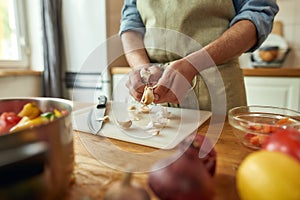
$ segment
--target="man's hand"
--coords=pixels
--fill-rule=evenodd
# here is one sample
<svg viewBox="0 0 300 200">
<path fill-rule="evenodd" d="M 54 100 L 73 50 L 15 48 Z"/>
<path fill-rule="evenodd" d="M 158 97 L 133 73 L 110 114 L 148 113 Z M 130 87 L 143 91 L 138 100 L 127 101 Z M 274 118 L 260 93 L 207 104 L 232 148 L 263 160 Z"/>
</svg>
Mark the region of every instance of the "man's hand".
<svg viewBox="0 0 300 200">
<path fill-rule="evenodd" d="M 145 81 L 145 80 L 142 79 L 141 75 L 141 71 L 143 68 L 135 70 L 134 69 L 131 73 L 130 71 L 128 82 L 127 80 L 126 86 L 129 90 L 130 94 L 138 101 L 140 101 L 142 97 L 144 90 L 144 88 L 146 84 L 149 86 L 154 86 L 158 81 L 161 77 L 163 72 L 162 72 L 161 68 L 155 65 L 148 67 L 146 67 L 149 72 L 150 72 L 150 76 L 147 84 Z"/>
<path fill-rule="evenodd" d="M 171 63 L 165 70 L 162 77 L 158 80 L 157 86 L 154 90 L 155 98 L 156 96 L 154 103 L 180 103 L 183 99 L 188 91 L 191 87 L 191 83 L 193 79 L 198 72 L 186 59 L 181 59 Z"/>
</svg>

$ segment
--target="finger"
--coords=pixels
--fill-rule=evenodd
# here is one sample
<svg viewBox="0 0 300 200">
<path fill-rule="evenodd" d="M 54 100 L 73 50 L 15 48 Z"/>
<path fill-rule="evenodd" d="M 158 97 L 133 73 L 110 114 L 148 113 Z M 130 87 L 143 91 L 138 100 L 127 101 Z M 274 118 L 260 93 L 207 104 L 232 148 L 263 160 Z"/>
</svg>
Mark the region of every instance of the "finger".
<svg viewBox="0 0 300 200">
<path fill-rule="evenodd" d="M 175 95 L 177 100 L 180 102 L 183 100 L 186 95 L 188 91 L 191 87 L 191 85 L 187 79 L 185 77 L 178 73 L 174 80 L 172 85 L 170 89 L 174 94 Z"/>
<path fill-rule="evenodd" d="M 158 81 L 161 77 L 163 73 L 163 72 L 159 67 L 155 66 L 151 66 L 149 69 L 149 70 L 151 74 L 150 78 L 149 79 L 149 84 L 152 86 L 156 84 L 157 84 Z"/>
<path fill-rule="evenodd" d="M 155 99 L 154 103 L 178 103 L 178 101 L 176 97 L 172 91 L 168 88 L 164 87 L 166 86 L 158 85 L 154 90 L 154 94 L 156 98 Z"/>
<path fill-rule="evenodd" d="M 167 69 L 163 74 L 161 78 L 159 79 L 158 84 L 159 85 L 161 85 L 167 88 L 171 88 L 171 87 L 176 76 L 176 72 L 175 71 L 171 69 Z"/>
<path fill-rule="evenodd" d="M 154 94 L 156 95 L 156 99 L 155 99 L 154 103 L 170 103 L 176 101 L 177 101 L 175 97 L 174 99 L 174 95 L 172 91 L 170 91 L 171 86 L 176 75 L 173 70 L 168 69 L 165 72 L 159 80 L 157 84 L 157 86 L 154 90 Z"/>
<path fill-rule="evenodd" d="M 139 70 L 135 70 L 135 71 L 130 72 L 129 77 L 130 81 L 134 84 L 133 85 L 139 84 L 143 84 L 142 81 L 142 80 L 140 76 Z"/>
<path fill-rule="evenodd" d="M 125 85 L 126 85 L 126 86 L 129 90 L 130 91 L 134 91 L 134 90 L 140 93 L 144 92 L 143 91 L 143 89 L 145 86 L 143 83 L 139 82 L 135 82 L 130 79 L 128 79 L 128 80 Z"/>
<path fill-rule="evenodd" d="M 182 75 L 174 70 L 171 71 L 169 70 L 166 76 L 164 76 L 160 79 L 158 83 L 158 87 L 155 89 L 155 93 L 159 96 L 159 99 L 155 101 L 158 102 L 170 102 L 168 103 L 180 102 L 183 100 L 186 94 L 191 87 L 191 86 L 188 80 Z"/>
<path fill-rule="evenodd" d="M 142 97 L 143 92 L 145 85 L 141 82 L 140 81 L 139 77 L 138 79 L 135 73 L 131 73 L 125 85 L 129 90 L 129 92 L 131 95 L 135 100 L 140 101 Z"/>
<path fill-rule="evenodd" d="M 137 92 L 135 90 L 131 90 L 133 91 L 130 91 L 131 96 L 137 101 L 141 101 L 143 93 Z"/>
<path fill-rule="evenodd" d="M 150 69 L 149 70 L 152 75 L 159 74 L 161 75 L 163 72 L 161 68 L 157 66 L 152 66 L 148 68 Z"/>
<path fill-rule="evenodd" d="M 127 88 L 128 87 L 130 95 L 136 100 L 139 101 L 141 100 L 143 92 L 142 87 L 141 89 L 137 89 L 137 90 L 132 87 L 131 83 L 129 80 L 126 84 Z"/>
</svg>

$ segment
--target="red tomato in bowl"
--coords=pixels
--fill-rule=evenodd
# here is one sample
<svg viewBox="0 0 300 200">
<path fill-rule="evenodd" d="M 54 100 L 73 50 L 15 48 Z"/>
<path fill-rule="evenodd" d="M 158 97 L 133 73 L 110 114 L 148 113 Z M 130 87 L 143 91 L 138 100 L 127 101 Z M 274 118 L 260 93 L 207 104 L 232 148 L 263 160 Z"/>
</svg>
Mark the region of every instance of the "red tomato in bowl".
<svg viewBox="0 0 300 200">
<path fill-rule="evenodd" d="M 5 112 L 1 114 L 0 119 L 0 135 L 4 134 L 9 132 L 10 128 L 11 128 L 17 124 L 21 119 L 21 117 L 19 117 L 16 113 L 12 112 Z"/>
<path fill-rule="evenodd" d="M 300 162 L 300 131 L 294 129 L 288 128 L 290 129 L 281 129 L 272 134 L 270 137 L 269 136 L 263 145 L 262 148 L 263 149 L 270 151 L 277 151 L 282 152 L 291 156 Z"/>
</svg>

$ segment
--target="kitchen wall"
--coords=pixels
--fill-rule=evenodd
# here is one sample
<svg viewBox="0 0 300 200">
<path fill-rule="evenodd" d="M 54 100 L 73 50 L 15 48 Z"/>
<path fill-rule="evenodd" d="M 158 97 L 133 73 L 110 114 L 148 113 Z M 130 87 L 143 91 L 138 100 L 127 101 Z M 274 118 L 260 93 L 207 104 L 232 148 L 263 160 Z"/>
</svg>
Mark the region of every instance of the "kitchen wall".
<svg viewBox="0 0 300 200">
<path fill-rule="evenodd" d="M 106 5 L 106 0 L 64 0 L 62 13 L 63 35 L 64 46 L 63 65 L 65 69 L 65 79 L 69 87 L 67 88 L 66 97 L 78 101 L 86 101 L 88 102 L 98 100 L 94 97 L 101 94 L 110 95 L 110 87 L 108 79 L 108 75 L 104 74 L 108 71 L 102 70 L 107 66 L 106 55 Z M 75 82 L 76 87 L 73 87 Z"/>
<path fill-rule="evenodd" d="M 300 68 L 300 42 L 299 38 L 300 32 L 300 11 L 299 13 L 298 9 L 300 6 L 300 1 L 298 0 L 277 0 L 280 9 L 278 13 L 275 18 L 275 21 L 279 21 L 282 25 L 282 29 L 283 37 L 286 41 L 291 49 L 290 54 L 289 52 L 288 56 L 283 64 L 283 67 L 296 68 Z M 245 68 L 252 67 L 250 60 L 250 54 L 243 54 L 240 60 L 241 62 L 241 66 Z"/>
<path fill-rule="evenodd" d="M 13 97 L 34 97 L 41 96 L 42 94 L 42 81 L 40 76 L 36 75 L 29 75 L 19 76 L 10 75 L 10 76 L 0 77 L 0 85 L 1 89 L 0 98 Z"/>
<path fill-rule="evenodd" d="M 79 71 L 83 63 L 87 58 L 91 52 L 105 41 L 106 37 L 106 27 L 105 23 L 106 19 L 105 12 L 105 0 L 64 0 L 63 3 L 63 8 L 62 12 L 63 36 L 64 43 L 65 53 L 64 57 L 67 70 L 72 71 Z"/>
</svg>

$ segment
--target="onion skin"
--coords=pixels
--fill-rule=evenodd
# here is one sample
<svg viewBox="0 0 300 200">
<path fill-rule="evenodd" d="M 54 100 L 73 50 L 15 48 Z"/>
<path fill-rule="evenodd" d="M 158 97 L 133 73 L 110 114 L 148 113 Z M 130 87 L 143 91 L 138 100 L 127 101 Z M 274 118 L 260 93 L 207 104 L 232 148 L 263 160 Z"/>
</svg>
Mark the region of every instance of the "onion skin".
<svg viewBox="0 0 300 200">
<path fill-rule="evenodd" d="M 168 166 L 157 170 L 154 169 L 159 168 L 160 162 L 153 166 L 154 171 L 150 172 L 148 178 L 148 185 L 157 196 L 162 200 L 212 200 L 214 196 L 214 189 L 213 180 L 211 176 L 206 169 L 203 163 L 200 159 L 191 159 L 190 157 L 183 155 L 177 160 Z"/>
</svg>

